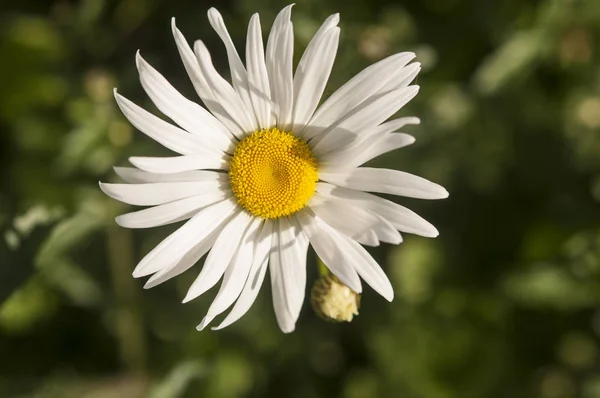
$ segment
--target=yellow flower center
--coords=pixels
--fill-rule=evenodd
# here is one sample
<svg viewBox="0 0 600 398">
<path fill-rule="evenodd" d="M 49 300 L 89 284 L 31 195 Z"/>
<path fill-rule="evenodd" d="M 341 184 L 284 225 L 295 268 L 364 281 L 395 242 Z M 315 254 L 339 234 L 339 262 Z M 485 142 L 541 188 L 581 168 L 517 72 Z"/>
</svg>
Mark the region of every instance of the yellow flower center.
<svg viewBox="0 0 600 398">
<path fill-rule="evenodd" d="M 318 179 L 317 162 L 306 142 L 288 132 L 274 128 L 254 132 L 242 140 L 236 146 L 230 163 L 229 172 L 229 177 L 232 190 L 240 205 L 255 216 L 263 218 L 272 219 L 290 215 L 302 209 L 314 193 Z"/>
</svg>

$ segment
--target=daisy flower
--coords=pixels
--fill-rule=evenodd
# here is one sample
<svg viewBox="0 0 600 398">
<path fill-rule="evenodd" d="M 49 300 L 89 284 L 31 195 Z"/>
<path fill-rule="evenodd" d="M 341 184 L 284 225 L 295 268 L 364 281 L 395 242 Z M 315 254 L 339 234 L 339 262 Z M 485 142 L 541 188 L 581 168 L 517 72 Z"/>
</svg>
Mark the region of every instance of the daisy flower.
<svg viewBox="0 0 600 398">
<path fill-rule="evenodd" d="M 294 73 L 293 66 L 294 38 L 290 4 L 277 15 L 264 48 L 258 13 L 252 16 L 248 27 L 244 65 L 217 9 L 208 10 L 208 21 L 225 45 L 231 73 L 231 84 L 216 71 L 204 42 L 196 41 L 192 49 L 172 19 L 172 30 L 179 54 L 195 89 L 206 108 L 184 97 L 137 53 L 136 62 L 142 86 L 156 107 L 176 124 L 168 122 L 144 110 L 115 91 L 116 100 L 123 114 L 137 129 L 178 155 L 170 157 L 130 157 L 133 167 L 114 168 L 125 183 L 100 183 L 101 189 L 111 197 L 125 203 L 148 208 L 116 217 L 116 223 L 125 228 L 148 228 L 188 220 L 148 253 L 135 268 L 133 277 L 151 276 L 144 287 L 151 288 L 191 268 L 208 252 L 204 265 L 182 301 L 187 302 L 206 292 L 222 279 L 218 293 L 197 329 L 204 329 L 214 318 L 234 305 L 217 330 L 237 321 L 252 306 L 269 269 L 275 315 L 282 332 L 293 332 L 305 297 L 307 251 L 309 243 L 334 276 L 355 293 L 362 292 L 361 278 L 390 302 L 394 293 L 386 274 L 362 245 L 376 246 L 381 242 L 399 244 L 402 240 L 399 231 L 430 237 L 438 236 L 436 228 L 410 210 L 371 193 L 379 193 L 426 199 L 439 199 L 449 196 L 445 188 L 419 177 L 395 170 L 360 166 L 383 153 L 412 144 L 415 138 L 397 131 L 406 125 L 419 123 L 419 118 L 407 117 L 386 121 L 418 93 L 418 86 L 410 85 L 420 70 L 420 63 L 410 63 L 416 55 L 408 52 L 395 54 L 365 69 L 319 104 L 336 56 L 340 33 L 338 13 L 325 21 L 308 44 Z"/>
</svg>

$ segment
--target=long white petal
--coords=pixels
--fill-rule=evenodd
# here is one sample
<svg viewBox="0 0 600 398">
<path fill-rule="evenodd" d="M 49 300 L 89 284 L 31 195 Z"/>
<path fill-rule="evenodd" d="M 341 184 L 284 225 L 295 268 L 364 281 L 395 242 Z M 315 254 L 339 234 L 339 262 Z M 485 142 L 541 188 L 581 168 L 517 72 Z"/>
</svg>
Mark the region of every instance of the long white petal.
<svg viewBox="0 0 600 398">
<path fill-rule="evenodd" d="M 324 181 L 343 187 L 358 190 L 372 192 L 391 194 L 401 196 L 423 199 L 442 199 L 448 197 L 448 192 L 441 186 L 425 179 L 408 173 L 396 170 L 376 168 L 361 167 L 348 172 L 330 173 L 319 173 L 319 178 Z"/>
<path fill-rule="evenodd" d="M 271 97 L 273 105 L 273 111 L 278 128 L 285 130 L 290 128 L 292 123 L 293 100 L 294 96 L 293 81 L 293 52 L 294 40 L 293 25 L 290 19 L 292 4 L 284 8 L 277 16 L 274 22 L 268 38 L 266 50 L 266 63 L 269 79 L 271 91 Z"/>
<path fill-rule="evenodd" d="M 235 132 L 238 135 L 243 133 L 244 131 L 231 117 L 225 110 L 223 106 L 215 96 L 204 75 L 199 65 L 195 55 L 183 35 L 175 25 L 175 19 L 172 17 L 172 29 L 174 38 L 185 68 L 195 89 L 199 96 L 203 101 L 205 105 L 211 112 L 227 129 L 231 133 Z"/>
<path fill-rule="evenodd" d="M 226 127 L 204 108 L 184 97 L 157 71 L 143 59 L 138 51 L 136 55 L 136 63 L 139 73 L 142 86 L 158 109 L 184 129 L 195 136 L 205 148 L 216 154 L 223 152 L 231 152 L 234 142 Z"/>
<path fill-rule="evenodd" d="M 233 87 L 239 95 L 246 108 L 250 110 L 252 109 L 252 103 L 250 99 L 248 80 L 248 74 L 241 60 L 220 13 L 214 8 L 210 8 L 208 11 L 208 16 L 209 22 L 222 41 L 225 46 L 229 64 Z"/>
<path fill-rule="evenodd" d="M 427 237 L 435 237 L 439 234 L 437 230 L 434 226 L 418 215 L 410 210 L 389 200 L 365 192 L 339 187 L 323 182 L 319 182 L 316 189 L 319 194 L 331 198 L 335 198 L 347 200 L 376 214 L 387 220 L 396 228 L 401 231 L 415 234 Z"/>
<path fill-rule="evenodd" d="M 413 82 L 416 77 L 421 70 L 421 65 L 418 61 L 406 66 L 402 71 L 402 75 L 398 77 L 395 81 L 390 82 L 390 86 L 384 86 L 377 94 L 384 94 L 388 91 L 395 90 L 401 88 L 406 87 Z"/>
<path fill-rule="evenodd" d="M 270 220 L 265 220 L 264 222 L 255 248 L 252 267 L 243 289 L 233 308 L 223 321 L 217 326 L 211 329 L 218 330 L 230 325 L 242 317 L 247 312 L 254 302 L 263 283 L 268 265 L 269 254 L 271 250 L 271 239 L 274 222 Z"/>
<path fill-rule="evenodd" d="M 366 250 L 358 243 L 341 234 L 333 233 L 332 238 L 348 258 L 352 259 L 347 265 L 353 266 L 356 271 L 371 287 L 388 301 L 392 301 L 394 296 L 393 288 L 388 278 L 379 265 Z"/>
<path fill-rule="evenodd" d="M 340 145 L 340 141 L 344 140 L 353 139 L 381 123 L 390 117 L 418 94 L 419 86 L 410 86 L 403 88 L 391 91 L 371 101 L 363 103 L 351 112 L 342 120 L 336 125 L 327 131 L 321 138 L 311 141 L 315 155 L 320 155 L 336 149 Z"/>
<path fill-rule="evenodd" d="M 357 273 L 376 291 L 389 301 L 393 300 L 393 290 L 388 278 L 377 263 L 360 244 L 340 233 L 316 217 L 311 220 L 309 212 L 301 211 L 298 217 L 305 231 L 309 231 L 308 233 L 311 244 L 321 259 L 330 270 L 343 283 L 355 292 L 360 293 L 360 290 L 356 290 L 354 280 L 349 284 L 344 278 L 349 274 Z M 323 240 L 330 247 L 326 250 L 322 250 Z M 343 278 L 338 273 L 341 267 Z M 323 254 L 319 253 L 319 248 Z"/>
<path fill-rule="evenodd" d="M 415 142 L 415 138 L 407 134 L 401 133 L 394 133 L 377 137 L 366 141 L 363 149 L 358 145 L 354 146 L 350 149 L 344 152 L 338 152 L 334 157 L 323 157 L 323 161 L 319 164 L 319 173 L 334 173 L 341 170 L 346 170 L 355 168 L 385 153 L 410 145 Z M 324 160 L 333 158 L 333 160 Z"/>
<path fill-rule="evenodd" d="M 398 131 L 399 129 L 404 127 L 408 125 L 416 125 L 420 124 L 420 119 L 417 117 L 410 116 L 408 117 L 403 117 L 391 120 L 380 125 L 376 127 L 373 131 L 374 136 L 378 135 L 382 135 Z"/>
<path fill-rule="evenodd" d="M 229 159 L 228 155 L 217 156 L 206 154 L 200 155 L 189 155 L 173 157 L 129 157 L 130 163 L 142 170 L 153 173 L 160 174 L 171 174 L 204 169 L 211 170 L 228 170 L 229 166 Z"/>
<path fill-rule="evenodd" d="M 241 130 L 231 132 L 239 139 L 243 137 L 243 132 L 249 132 L 257 130 L 257 124 L 251 110 L 247 109 L 246 106 L 239 95 L 227 81 L 217 72 L 212 63 L 209 51 L 201 40 L 194 42 L 194 50 L 201 70 L 215 98 L 222 106 L 229 116 L 234 120 Z"/>
<path fill-rule="evenodd" d="M 143 258 L 138 264 L 133 272 L 133 276 L 137 278 L 151 274 L 172 265 L 174 261 L 182 256 L 182 254 L 188 251 L 208 236 L 227 219 L 230 218 L 239 205 L 233 200 L 229 199 L 217 203 L 202 210 L 188 221 L 181 227 L 166 238 Z"/>
<path fill-rule="evenodd" d="M 254 249 L 256 245 L 262 221 L 260 218 L 254 218 L 246 230 L 246 231 L 235 254 L 225 272 L 221 286 L 215 298 L 211 304 L 206 315 L 197 327 L 197 330 L 203 330 L 215 317 L 223 312 L 233 304 L 239 297 L 246 282 L 250 272 L 253 260 Z"/>
<path fill-rule="evenodd" d="M 324 154 L 319 157 L 320 164 L 338 164 L 345 163 L 346 159 L 352 159 L 360 154 L 367 148 L 373 145 L 373 141 L 379 140 L 380 138 L 398 130 L 403 127 L 410 124 L 419 124 L 420 122 L 419 118 L 415 117 L 405 117 L 391 120 L 371 129 L 364 134 L 362 134 L 347 145 L 338 147 L 330 152 Z"/>
<path fill-rule="evenodd" d="M 163 174 L 152 173 L 135 168 L 129 167 L 114 167 L 115 173 L 126 182 L 131 183 L 145 183 L 168 182 L 188 182 L 213 180 L 224 181 L 228 181 L 228 174 L 221 172 L 201 170 L 188 171 L 179 173 Z"/>
<path fill-rule="evenodd" d="M 223 200 L 232 196 L 231 191 L 217 190 L 213 191 L 153 207 L 121 215 L 115 218 L 116 223 L 122 227 L 129 228 L 148 228 L 160 226 L 184 220 L 189 218 L 198 212 L 202 208 Z"/>
<path fill-rule="evenodd" d="M 209 181 L 183 182 L 169 182 L 138 184 L 100 183 L 100 187 L 103 192 L 114 199 L 128 204 L 142 206 L 151 206 L 163 204 L 222 188 L 224 183 L 220 181 Z"/>
<path fill-rule="evenodd" d="M 339 232 L 360 243 L 371 246 L 377 246 L 380 240 L 388 243 L 399 244 L 402 240 L 400 234 L 389 224 L 373 213 L 348 201 L 326 197 L 317 192 L 311 201 L 310 207 L 315 213 L 321 219 Z M 368 234 L 371 230 L 375 234 Z"/>
<path fill-rule="evenodd" d="M 202 144 L 196 138 L 185 131 L 153 115 L 119 94 L 118 94 L 115 88 L 114 94 L 117 104 L 129 122 L 142 132 L 165 147 L 175 152 L 185 155 L 204 151 Z"/>
<path fill-rule="evenodd" d="M 275 221 L 275 231 L 272 238 L 272 248 L 269 263 L 270 276 L 271 280 L 272 300 L 277 322 L 281 330 L 285 333 L 291 333 L 295 328 L 295 320 L 288 308 L 284 281 L 283 278 L 283 268 L 285 265 L 281 263 L 279 254 L 280 242 L 280 234 L 278 233 L 280 220 L 279 219 Z"/>
<path fill-rule="evenodd" d="M 154 287 L 186 271 L 196 264 L 211 248 L 219 235 L 228 219 L 224 219 L 222 223 L 215 227 L 214 231 L 205 237 L 191 249 L 183 254 L 180 258 L 176 259 L 150 277 L 144 286 L 144 289 L 149 289 Z"/>
<path fill-rule="evenodd" d="M 311 119 L 306 129 L 302 134 L 305 139 L 309 140 L 326 128 L 335 123 L 358 106 L 389 86 L 391 82 L 395 82 L 404 78 L 407 73 L 405 66 L 408 62 L 414 58 L 416 54 L 409 52 L 402 52 L 404 53 L 395 54 L 366 68 L 355 76 L 332 94 L 317 110 Z"/>
<path fill-rule="evenodd" d="M 185 303 L 199 296 L 214 286 L 223 275 L 231 260 L 234 256 L 245 232 L 253 219 L 247 212 L 241 209 L 223 230 L 217 239 L 210 252 L 199 275 L 189 289 L 183 301 Z"/>
<path fill-rule="evenodd" d="M 306 286 L 306 260 L 308 245 L 308 239 L 300 227 L 283 216 L 279 221 L 279 250 L 278 254 L 281 267 L 286 303 L 289 312 L 295 324 L 298 317 L 304 301 Z"/>
<path fill-rule="evenodd" d="M 317 216 L 330 226 L 339 232 L 365 245 L 378 247 L 379 243 L 375 234 L 369 232 L 380 222 L 376 215 L 363 211 L 353 215 L 354 208 L 345 203 L 340 203 L 330 200 L 319 200 L 319 194 L 317 192 L 311 200 L 310 208 Z"/>
<path fill-rule="evenodd" d="M 255 114 L 258 121 L 259 128 L 266 129 L 274 126 L 274 120 L 271 107 L 271 92 L 265 59 L 265 55 L 261 30 L 259 15 L 254 13 L 249 22 L 246 49 L 246 59 L 248 70 L 248 84 L 250 96 Z"/>
<path fill-rule="evenodd" d="M 373 230 L 377 237 L 380 242 L 383 242 L 396 245 L 401 243 L 404 240 L 400 234 L 393 224 L 384 218 L 378 215 L 381 221 Z"/>
<path fill-rule="evenodd" d="M 357 293 L 361 293 L 362 289 L 359 277 L 355 269 L 351 264 L 355 260 L 339 246 L 335 237 L 340 235 L 337 231 L 318 218 L 309 210 L 306 209 L 296 213 L 296 218 L 309 239 L 312 246 L 319 257 L 332 273 L 339 278 L 341 282 Z"/>
<path fill-rule="evenodd" d="M 308 45 L 299 63 L 295 73 L 293 81 L 294 93 L 294 100 L 293 121 L 295 128 L 299 131 L 308 123 L 314 112 L 319 102 L 329 77 L 334 62 L 338 47 L 340 30 L 337 26 L 339 22 L 339 15 L 336 14 L 329 17 L 324 23 Z"/>
</svg>

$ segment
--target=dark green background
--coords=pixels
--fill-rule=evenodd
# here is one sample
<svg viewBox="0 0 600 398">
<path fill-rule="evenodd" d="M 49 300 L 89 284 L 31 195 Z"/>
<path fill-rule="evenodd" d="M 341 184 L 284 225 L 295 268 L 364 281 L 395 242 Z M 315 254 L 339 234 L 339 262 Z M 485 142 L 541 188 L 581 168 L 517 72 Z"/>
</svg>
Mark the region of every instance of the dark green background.
<svg viewBox="0 0 600 398">
<path fill-rule="evenodd" d="M 111 165 L 124 165 L 129 155 L 167 154 L 163 149 L 128 125 L 113 102 L 112 88 L 154 111 L 137 80 L 134 59 L 136 49 L 188 97 L 196 99 L 171 37 L 170 19 L 172 15 L 190 42 L 203 38 L 220 70 L 227 74 L 226 54 L 206 18 L 207 8 L 219 7 L 240 50 L 244 48 L 246 24 L 252 12 L 260 12 L 265 34 L 284 2 L 261 0 L 215 2 L 172 0 L 71 1 L 3 0 L 0 11 L 0 210 L 0 278 L 0 397 L 81 398 L 276 397 L 541 398 L 600 397 L 599 337 L 600 316 L 600 0 L 405 0 L 299 0 L 294 8 L 296 60 L 321 21 L 333 12 L 341 12 L 341 44 L 326 96 L 367 65 L 397 51 L 414 50 L 424 68 L 417 80 L 422 92 L 399 115 L 418 115 L 423 124 L 403 130 L 417 137 L 416 145 L 383 156 L 373 164 L 414 172 L 447 187 L 451 198 L 441 201 L 400 200 L 436 225 L 441 235 L 435 240 L 407 235 L 402 245 L 371 250 L 391 278 L 397 296 L 391 305 L 367 287 L 360 315 L 350 325 L 322 322 L 306 302 L 294 333 L 286 336 L 277 329 L 267 282 L 256 304 L 242 320 L 221 332 L 195 332 L 215 292 L 185 305 L 179 304 L 199 267 L 148 292 L 130 274 L 137 261 L 176 226 L 132 231 L 116 227 L 112 218 L 128 209 L 100 193 L 97 182 L 115 180 Z M 309 283 L 316 277 L 314 254 L 309 253 Z"/>
</svg>

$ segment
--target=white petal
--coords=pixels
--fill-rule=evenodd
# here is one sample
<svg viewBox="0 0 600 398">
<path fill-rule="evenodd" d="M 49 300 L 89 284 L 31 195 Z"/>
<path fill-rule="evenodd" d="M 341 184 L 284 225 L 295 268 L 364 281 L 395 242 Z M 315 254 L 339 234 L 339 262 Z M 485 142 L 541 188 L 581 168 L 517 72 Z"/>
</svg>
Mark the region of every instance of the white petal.
<svg viewBox="0 0 600 398">
<path fill-rule="evenodd" d="M 195 55 L 180 30 L 176 26 L 175 19 L 174 16 L 171 20 L 172 33 L 181 58 L 192 83 L 199 96 L 204 100 L 207 99 L 214 103 L 214 97 L 200 69 Z M 211 111 L 213 110 L 209 107 L 208 107 Z"/>
<path fill-rule="evenodd" d="M 223 181 L 208 181 L 151 183 L 143 184 L 124 184 L 100 183 L 100 187 L 103 192 L 114 199 L 129 204 L 143 206 L 151 206 L 158 205 L 189 197 L 222 188 Z"/>
<path fill-rule="evenodd" d="M 362 165 L 368 161 L 388 152 L 405 147 L 414 143 L 415 139 L 413 136 L 402 133 L 395 133 L 391 134 L 387 134 L 374 141 L 370 147 L 359 156 L 356 157 L 352 163 L 356 167 Z"/>
<path fill-rule="evenodd" d="M 376 291 L 389 301 L 393 300 L 393 290 L 388 278 L 376 262 L 361 245 L 332 228 L 317 217 L 310 219 L 310 213 L 303 211 L 298 213 L 302 226 L 309 236 L 310 241 L 317 254 L 333 274 L 343 283 L 355 292 L 360 293 L 354 286 L 356 282 L 352 281 L 350 285 L 345 278 L 348 274 L 357 273 Z M 320 253 L 318 247 L 323 244 L 324 239 L 329 247 Z M 360 289 L 360 280 L 357 285 Z M 341 270 L 342 274 L 338 274 Z"/>
<path fill-rule="evenodd" d="M 245 232 L 253 219 L 254 218 L 242 209 L 228 224 L 223 230 L 217 239 L 210 252 L 199 275 L 189 289 L 183 301 L 185 303 L 199 296 L 215 285 L 224 273 L 231 260 L 234 256 Z"/>
<path fill-rule="evenodd" d="M 414 81 L 421 69 L 421 65 L 418 61 L 403 68 L 402 75 L 398 77 L 395 81 L 391 82 L 389 86 L 384 86 L 383 89 L 378 92 L 378 94 L 383 94 L 388 91 L 395 90 L 400 88 L 407 87 L 410 83 Z"/>
<path fill-rule="evenodd" d="M 129 157 L 130 163 L 142 170 L 153 173 L 162 174 L 166 174 L 179 173 L 189 171 L 206 169 L 213 170 L 228 170 L 229 166 L 229 155 L 218 156 L 206 154 L 200 155 L 189 155 L 173 157 Z"/>
<path fill-rule="evenodd" d="M 115 218 L 116 223 L 122 227 L 129 228 L 147 228 L 160 226 L 184 220 L 189 218 L 198 212 L 202 208 L 220 201 L 232 196 L 231 191 L 216 190 L 209 192 L 146 209 L 121 215 Z"/>
<path fill-rule="evenodd" d="M 355 260 L 338 245 L 336 236 L 341 236 L 337 231 L 313 215 L 311 210 L 303 210 L 297 213 L 296 218 L 309 239 L 316 253 L 323 262 L 334 275 L 344 284 L 357 293 L 361 293 L 362 289 L 359 277 L 355 269 L 351 264 Z"/>
<path fill-rule="evenodd" d="M 420 124 L 420 119 L 417 117 L 402 117 L 400 118 L 394 119 L 384 123 L 376 127 L 373 131 L 374 136 L 381 134 L 381 135 L 390 133 L 395 132 L 407 125 L 416 125 Z"/>
<path fill-rule="evenodd" d="M 254 252 L 253 264 L 243 289 L 233 308 L 220 325 L 211 329 L 218 330 L 230 325 L 239 319 L 247 312 L 254 302 L 263 283 L 268 264 L 269 254 L 271 250 L 271 238 L 274 222 L 270 220 L 264 220 L 262 228 Z"/>
<path fill-rule="evenodd" d="M 140 76 L 140 80 L 146 92 L 160 111 L 197 138 L 205 148 L 217 154 L 221 152 L 230 152 L 234 143 L 233 139 L 226 127 L 211 114 L 199 105 L 189 100 L 179 93 L 166 79 L 144 60 L 138 52 L 136 56 L 136 63 Z"/>
<path fill-rule="evenodd" d="M 359 155 L 368 148 L 373 145 L 373 142 L 378 140 L 382 137 L 396 131 L 401 128 L 409 124 L 419 124 L 420 120 L 416 117 L 404 117 L 391 120 L 371 129 L 367 132 L 359 136 L 347 145 L 338 147 L 330 152 L 324 154 L 319 157 L 320 164 L 329 166 L 345 164 L 347 160 L 354 159 L 354 157 Z"/>
<path fill-rule="evenodd" d="M 215 228 L 215 230 L 203 239 L 191 249 L 183 254 L 180 258 L 176 259 L 150 277 L 144 286 L 144 289 L 149 289 L 158 285 L 186 271 L 196 264 L 211 248 L 219 235 L 228 219 L 225 219 L 222 223 Z"/>
<path fill-rule="evenodd" d="M 391 91 L 371 101 L 363 103 L 351 112 L 342 120 L 336 125 L 327 130 L 320 139 L 315 139 L 311 141 L 315 155 L 319 156 L 340 147 L 340 142 L 344 142 L 354 139 L 370 129 L 378 125 L 390 117 L 418 94 L 419 86 L 410 86 L 403 88 Z"/>
<path fill-rule="evenodd" d="M 209 180 L 228 181 L 228 174 L 220 172 L 202 170 L 182 172 L 181 173 L 163 174 L 152 173 L 135 168 L 127 167 L 114 167 L 115 172 L 126 182 L 131 183 L 145 183 L 168 182 L 182 182 L 205 181 Z"/>
<path fill-rule="evenodd" d="M 319 173 L 320 180 L 329 182 L 336 185 L 347 188 L 364 191 L 391 194 L 401 196 L 424 199 L 442 199 L 448 197 L 448 192 L 441 186 L 425 179 L 408 173 L 396 170 L 376 168 L 361 167 L 348 172 L 330 173 Z"/>
<path fill-rule="evenodd" d="M 203 330 L 215 317 L 223 312 L 228 308 L 238 299 L 249 275 L 253 260 L 254 248 L 257 242 L 262 222 L 260 218 L 255 218 L 249 225 L 231 262 L 226 269 L 220 289 L 210 306 L 206 315 L 198 326 L 196 330 Z"/>
<path fill-rule="evenodd" d="M 337 26 L 339 19 L 339 15 L 335 14 L 328 18 L 324 23 L 308 45 L 299 63 L 293 80 L 294 94 L 294 100 L 293 121 L 296 130 L 300 131 L 308 123 L 314 112 L 319 102 L 329 77 L 338 48 L 340 30 Z"/>
<path fill-rule="evenodd" d="M 392 301 L 394 296 L 393 288 L 388 278 L 379 265 L 366 250 L 361 245 L 341 234 L 333 234 L 332 238 L 348 258 L 353 259 L 347 263 L 354 267 L 356 271 L 371 287 L 388 301 Z"/>
<path fill-rule="evenodd" d="M 172 29 L 174 38 L 185 68 L 198 94 L 203 101 L 205 105 L 211 112 L 227 129 L 230 133 L 243 134 L 244 130 L 235 122 L 225 110 L 223 106 L 215 96 L 204 75 L 197 61 L 196 56 L 188 44 L 183 35 L 177 28 L 175 24 L 175 20 L 173 17 L 172 22 Z"/>
<path fill-rule="evenodd" d="M 311 119 L 306 130 L 302 134 L 305 139 L 311 139 L 325 128 L 335 123 L 351 111 L 361 104 L 388 87 L 389 90 L 390 83 L 404 79 L 407 72 L 405 66 L 408 62 L 414 58 L 416 54 L 409 52 L 405 52 L 390 56 L 368 67 L 355 76 L 335 92 L 320 106 Z"/>
<path fill-rule="evenodd" d="M 377 246 L 380 240 L 388 243 L 399 244 L 402 240 L 400 234 L 389 224 L 378 216 L 359 206 L 349 201 L 333 198 L 329 198 L 317 192 L 311 201 L 310 207 L 317 216 L 339 232 L 360 243 L 371 246 Z M 373 234 L 369 233 L 372 230 Z"/>
<path fill-rule="evenodd" d="M 308 239 L 302 230 L 295 222 L 291 222 L 287 218 L 283 217 L 279 219 L 279 244 L 278 253 L 273 254 L 278 257 L 281 268 L 285 299 L 288 311 L 294 323 L 297 320 L 304 301 L 306 286 L 306 259 L 308 247 Z"/>
<path fill-rule="evenodd" d="M 403 133 L 392 133 L 366 140 L 363 147 L 359 145 L 355 145 L 343 152 L 336 152 L 332 157 L 323 156 L 319 166 L 319 173 L 334 173 L 341 170 L 346 170 L 355 168 L 385 153 L 410 145 L 415 142 L 414 137 Z"/>
<path fill-rule="evenodd" d="M 290 20 L 292 4 L 286 7 L 277 15 L 267 41 L 266 54 L 266 64 L 269 77 L 273 110 L 278 128 L 285 130 L 291 128 L 294 92 L 293 85 L 293 50 L 294 42 L 293 25 Z"/>
<path fill-rule="evenodd" d="M 248 86 L 253 107 L 260 129 L 266 129 L 274 126 L 274 120 L 271 107 L 271 91 L 265 61 L 265 57 L 260 22 L 258 14 L 254 14 L 251 18 L 249 22 L 246 49 L 246 59 L 248 70 Z"/>
<path fill-rule="evenodd" d="M 327 201 L 320 200 L 318 193 L 311 199 L 310 208 L 317 216 L 330 226 L 339 232 L 365 245 L 372 246 L 377 246 L 379 243 L 375 234 L 370 232 L 379 222 L 377 216 L 366 211 L 359 212 L 358 214 L 353 214 L 354 207 L 346 203 L 331 200 Z"/>
<path fill-rule="evenodd" d="M 118 94 L 115 88 L 114 93 L 117 104 L 129 122 L 142 132 L 165 147 L 180 154 L 190 154 L 204 151 L 202 145 L 196 138 L 185 131 L 153 115 L 119 94 Z"/>
<path fill-rule="evenodd" d="M 285 286 L 283 278 L 283 268 L 285 265 L 280 263 L 279 248 L 280 244 L 279 240 L 280 236 L 276 231 L 273 235 L 272 242 L 272 249 L 269 264 L 270 275 L 271 281 L 272 299 L 277 322 L 281 330 L 285 333 L 291 333 L 295 328 L 295 320 L 289 311 L 286 298 Z M 276 223 L 275 231 L 279 229 L 278 225 L 281 220 L 276 220 L 275 225 Z"/>
<path fill-rule="evenodd" d="M 382 198 L 371 195 L 376 199 L 371 199 L 369 203 L 365 204 L 369 209 L 393 225 L 397 230 L 426 237 L 436 237 L 440 234 L 435 227 L 417 214 L 407 208 Z"/>
<path fill-rule="evenodd" d="M 372 230 L 376 235 L 379 241 L 395 245 L 399 244 L 403 241 L 402 237 L 395 227 L 387 220 L 380 216 L 378 216 L 381 222 Z"/>
<path fill-rule="evenodd" d="M 252 103 L 250 99 L 250 94 L 248 88 L 248 74 L 241 60 L 233 42 L 228 32 L 222 17 L 220 13 L 214 8 L 208 9 L 208 16 L 209 22 L 215 31 L 224 43 L 226 50 L 229 64 L 233 87 L 239 95 L 247 109 L 252 110 Z"/>
<path fill-rule="evenodd" d="M 270 272 L 272 296 L 273 304 L 277 322 L 283 333 L 292 333 L 295 329 L 295 324 L 292 317 L 287 308 L 285 301 L 285 294 L 282 276 L 282 268 L 280 264 L 271 260 L 269 268 Z"/>
<path fill-rule="evenodd" d="M 143 258 L 136 267 L 133 273 L 133 277 L 142 277 L 158 271 L 171 265 L 184 254 L 208 236 L 226 220 L 230 218 L 234 212 L 238 207 L 234 200 L 228 199 L 208 207 L 202 210 L 188 221 L 180 228 L 166 238 Z"/>
<path fill-rule="evenodd" d="M 278 14 L 275 19 L 272 26 L 268 39 L 267 50 L 267 55 L 275 55 L 278 53 L 274 52 L 276 42 L 281 31 L 291 20 L 291 13 L 292 7 L 296 4 L 290 4 L 282 9 Z"/>
<path fill-rule="evenodd" d="M 218 101 L 230 117 L 238 125 L 240 129 L 232 132 L 238 139 L 243 137 L 243 132 L 249 132 L 257 130 L 257 126 L 256 121 L 251 110 L 247 109 L 244 103 L 237 92 L 233 88 L 215 69 L 211 61 L 210 53 L 202 41 L 199 40 L 194 43 L 194 49 L 201 71 L 205 78 L 207 83 L 211 89 L 216 101 Z"/>
<path fill-rule="evenodd" d="M 434 237 L 438 236 L 438 231 L 434 226 L 410 210 L 402 206 L 383 198 L 364 192 L 338 187 L 327 183 L 319 182 L 316 189 L 319 194 L 331 198 L 337 198 L 351 201 L 357 205 L 375 213 L 391 223 L 396 228 L 401 231 L 415 234 L 427 237 Z"/>
</svg>

